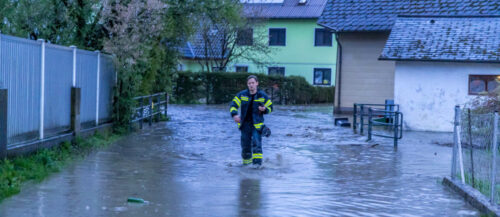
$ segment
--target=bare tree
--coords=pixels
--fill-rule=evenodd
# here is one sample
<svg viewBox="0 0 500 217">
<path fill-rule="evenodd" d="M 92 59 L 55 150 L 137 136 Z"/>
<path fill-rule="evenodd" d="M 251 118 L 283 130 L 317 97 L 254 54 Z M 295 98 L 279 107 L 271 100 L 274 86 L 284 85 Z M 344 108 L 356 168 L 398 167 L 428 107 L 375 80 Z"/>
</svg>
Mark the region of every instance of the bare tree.
<svg viewBox="0 0 500 217">
<path fill-rule="evenodd" d="M 267 44 L 267 32 L 263 31 L 259 31 L 265 20 L 249 19 L 243 16 L 243 9 L 241 4 L 236 0 L 230 0 L 228 1 L 221 1 L 217 4 L 207 5 L 203 13 L 199 15 L 197 21 L 199 26 L 193 40 L 197 47 L 202 47 L 201 55 L 197 59 L 203 70 L 210 72 L 214 67 L 218 70 L 225 70 L 229 63 L 237 61 L 249 61 L 259 65 L 263 65 L 271 50 Z"/>
<path fill-rule="evenodd" d="M 118 75 L 115 93 L 114 119 L 118 125 L 125 126 L 129 123 L 132 112 L 133 98 L 137 93 L 141 83 L 150 63 L 148 58 L 156 43 L 157 44 L 163 28 L 162 17 L 167 6 L 160 0 L 105 0 L 103 3 L 102 22 L 104 27 L 108 33 L 107 38 L 104 42 L 104 51 L 111 53 L 115 56 L 115 64 Z"/>
<path fill-rule="evenodd" d="M 118 61 L 125 66 L 135 64 L 144 57 L 146 53 L 150 50 L 153 43 L 160 35 L 163 27 L 162 18 L 164 12 L 167 5 L 160 0 L 104 0 L 103 19 L 104 26 L 108 33 L 108 37 L 104 44 L 104 50 L 117 56 Z"/>
</svg>

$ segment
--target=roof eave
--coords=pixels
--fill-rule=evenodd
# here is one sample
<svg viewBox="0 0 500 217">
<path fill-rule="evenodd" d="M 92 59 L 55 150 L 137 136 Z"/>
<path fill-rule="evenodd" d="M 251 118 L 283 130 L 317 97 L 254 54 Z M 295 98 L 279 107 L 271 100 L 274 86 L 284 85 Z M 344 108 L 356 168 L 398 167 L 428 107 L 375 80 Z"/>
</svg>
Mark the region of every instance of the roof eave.
<svg viewBox="0 0 500 217">
<path fill-rule="evenodd" d="M 222 60 L 226 58 L 216 58 L 210 57 L 212 58 L 198 57 L 188 57 L 184 56 L 181 58 L 185 59 L 194 60 Z"/>
<path fill-rule="evenodd" d="M 322 23 L 318 22 L 317 23 L 318 25 L 328 29 L 335 33 L 376 33 L 381 32 L 379 33 L 391 32 L 392 28 L 391 29 L 373 30 L 338 30 L 332 27 Z"/>
<path fill-rule="evenodd" d="M 385 61 L 400 61 L 425 62 L 452 62 L 471 63 L 500 63 L 500 60 L 467 60 L 447 59 L 417 59 L 401 58 L 381 57 L 379 57 L 378 60 Z"/>
<path fill-rule="evenodd" d="M 319 22 L 317 22 L 317 25 L 321 26 L 332 31 L 332 32 L 337 33 L 337 30 L 329 26 Z"/>
<path fill-rule="evenodd" d="M 245 16 L 245 18 L 252 19 L 319 19 L 319 16 L 285 16 L 281 17 L 263 16 Z"/>
</svg>

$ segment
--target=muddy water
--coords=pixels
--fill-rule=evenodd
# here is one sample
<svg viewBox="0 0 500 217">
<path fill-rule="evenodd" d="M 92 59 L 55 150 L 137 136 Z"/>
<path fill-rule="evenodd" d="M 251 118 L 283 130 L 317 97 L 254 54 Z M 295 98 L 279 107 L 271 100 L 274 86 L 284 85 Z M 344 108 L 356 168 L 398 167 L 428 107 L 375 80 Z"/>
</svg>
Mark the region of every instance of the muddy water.
<svg viewBox="0 0 500 217">
<path fill-rule="evenodd" d="M 334 127 L 330 106 L 310 106 L 278 107 L 274 113 L 268 116 L 266 122 L 274 134 L 269 138 L 264 138 L 264 163 L 260 168 L 240 166 L 239 132 L 229 116 L 227 106 L 201 106 L 172 106 L 169 111 L 172 116 L 172 121 L 132 135 L 104 150 L 99 151 L 84 159 L 77 161 L 59 173 L 38 184 L 28 184 L 20 194 L 6 200 L 0 204 L 0 216 L 202 216 L 476 216 L 480 214 L 457 195 L 439 183 L 450 172 L 451 148 L 432 144 L 451 141 L 451 134 L 421 133 L 406 133 L 396 152 L 390 139 L 376 138 L 373 143 L 365 143 L 365 137 L 353 135 L 350 129 Z M 147 201 L 143 204 L 126 203 L 127 197 L 139 197 Z"/>
</svg>

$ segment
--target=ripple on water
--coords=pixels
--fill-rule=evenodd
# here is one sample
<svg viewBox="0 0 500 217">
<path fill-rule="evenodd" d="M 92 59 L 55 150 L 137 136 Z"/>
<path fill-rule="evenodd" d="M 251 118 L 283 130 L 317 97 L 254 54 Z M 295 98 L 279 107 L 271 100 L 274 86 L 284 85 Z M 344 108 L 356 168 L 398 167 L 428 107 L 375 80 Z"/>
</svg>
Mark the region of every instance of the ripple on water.
<svg viewBox="0 0 500 217">
<path fill-rule="evenodd" d="M 352 134 L 352 130 L 333 126 L 332 106 L 276 106 L 274 113 L 266 117 L 266 124 L 271 128 L 273 136 L 263 139 L 264 163 L 259 167 L 241 167 L 239 132 L 228 113 L 227 105 L 214 106 L 198 105 L 173 105 L 169 107 L 171 121 L 126 138 L 103 152 L 90 157 L 65 172 L 55 175 L 46 181 L 0 204 L 0 216 L 41 216 L 39 212 L 47 216 L 237 216 L 474 216 L 481 214 L 464 202 L 462 198 L 441 185 L 437 180 L 449 174 L 451 148 L 433 145 L 433 140 L 451 138 L 445 135 L 406 132 L 398 150 L 394 150 L 391 139 L 374 138 L 374 142 L 366 143 L 366 137 Z M 152 202 L 147 206 L 124 205 L 124 198 L 137 195 Z M 88 214 L 80 204 L 87 204 L 91 207 L 108 207 L 105 209 L 91 209 Z"/>
</svg>

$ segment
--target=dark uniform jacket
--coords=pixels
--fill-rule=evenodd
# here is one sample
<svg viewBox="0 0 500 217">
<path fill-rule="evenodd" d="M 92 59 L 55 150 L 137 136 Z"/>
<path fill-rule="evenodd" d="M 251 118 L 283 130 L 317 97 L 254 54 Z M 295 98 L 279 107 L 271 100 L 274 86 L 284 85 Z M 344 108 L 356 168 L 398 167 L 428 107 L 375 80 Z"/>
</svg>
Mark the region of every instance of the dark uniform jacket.
<svg viewBox="0 0 500 217">
<path fill-rule="evenodd" d="M 264 122 L 264 114 L 268 114 L 272 112 L 273 107 L 271 101 L 264 91 L 258 90 L 254 98 L 253 106 L 252 107 L 252 111 L 247 111 L 250 104 L 251 99 L 251 95 L 248 89 L 240 92 L 235 96 L 230 105 L 230 112 L 232 117 L 238 114 L 238 108 L 242 107 L 241 108 L 241 122 L 237 124 L 239 128 L 243 123 L 248 112 L 252 112 L 253 124 L 257 130 L 261 130 Z M 264 112 L 260 112 L 258 108 L 259 106 L 263 106 L 267 108 Z"/>
</svg>

